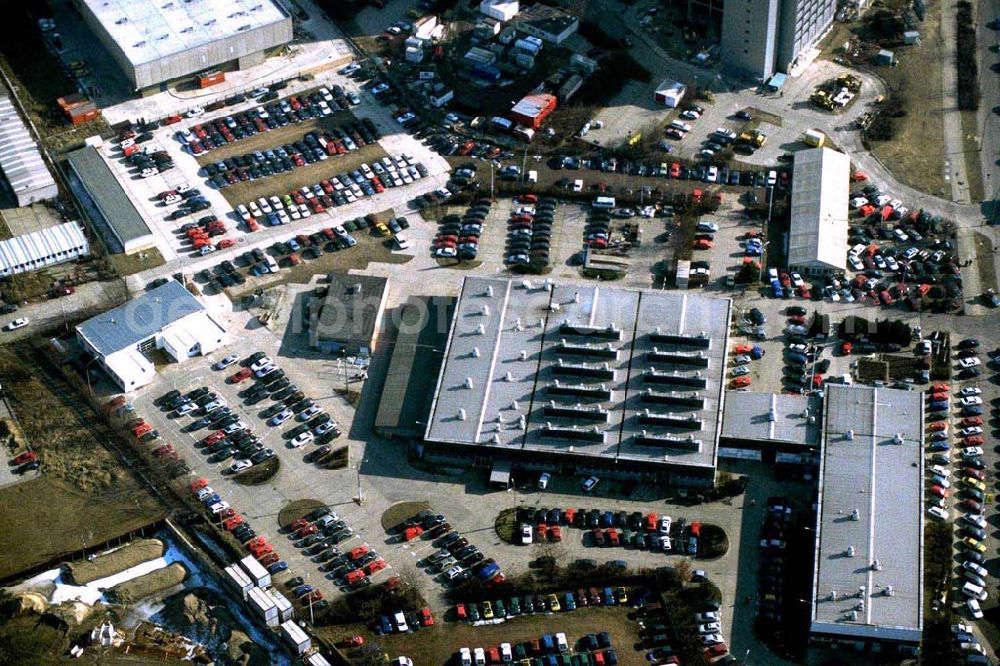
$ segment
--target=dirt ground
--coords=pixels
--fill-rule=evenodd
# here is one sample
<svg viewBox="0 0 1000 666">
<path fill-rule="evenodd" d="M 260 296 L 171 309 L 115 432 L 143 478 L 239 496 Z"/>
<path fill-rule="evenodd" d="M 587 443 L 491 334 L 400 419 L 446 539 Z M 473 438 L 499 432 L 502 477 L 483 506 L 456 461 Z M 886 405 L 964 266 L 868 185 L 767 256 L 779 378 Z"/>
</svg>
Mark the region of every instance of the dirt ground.
<svg viewBox="0 0 1000 666">
<path fill-rule="evenodd" d="M 586 633 L 608 631 L 611 636 L 612 646 L 616 651 L 623 666 L 637 666 L 647 663 L 642 652 L 633 649 L 638 639 L 638 626 L 627 617 L 630 609 L 626 607 L 606 608 L 587 608 L 568 613 L 535 615 L 516 618 L 500 624 L 475 627 L 467 624 L 436 622 L 435 626 L 405 635 L 374 636 L 367 628 L 360 626 L 344 626 L 320 628 L 321 633 L 335 641 L 357 634 L 364 636 L 366 647 L 388 653 L 392 657 L 403 654 L 421 666 L 438 666 L 453 663 L 454 655 L 460 647 L 491 647 L 503 642 L 521 642 L 537 638 L 546 633 L 565 632 L 569 643 L 573 647 Z"/>
<path fill-rule="evenodd" d="M 163 512 L 142 490 L 129 481 L 122 481 L 115 489 L 102 492 L 84 492 L 64 481 L 42 476 L 36 479 L 0 489 L 0 551 L 5 554 L 0 560 L 0 579 L 66 554 L 75 554 L 87 547 L 105 542 L 117 536 L 140 528 L 163 517 Z"/>
<path fill-rule="evenodd" d="M 897 135 L 892 141 L 873 143 L 873 153 L 892 168 L 893 173 L 903 182 L 919 190 L 934 194 L 942 193 L 946 186 L 944 175 L 945 150 L 942 111 L 942 79 L 941 60 L 951 56 L 950 48 L 946 48 L 940 37 L 941 0 L 928 0 L 926 17 L 920 28 L 921 45 L 896 49 L 899 66 L 878 68 L 877 74 L 885 80 L 890 90 L 899 90 L 908 101 L 907 115 L 899 119 Z M 827 44 L 843 44 L 843 39 L 828 39 Z"/>
<path fill-rule="evenodd" d="M 69 564 L 69 574 L 72 581 L 77 585 L 85 585 L 90 582 L 113 575 L 142 563 L 162 556 L 165 550 L 165 546 L 163 542 L 157 539 L 143 539 L 134 541 L 123 547 L 90 560 L 77 561 Z"/>
<path fill-rule="evenodd" d="M 0 379 L 12 409 L 28 441 L 38 453 L 41 464 L 40 477 L 0 489 L 0 550 L 5 556 L 0 559 L 0 578 L 66 554 L 72 554 L 158 520 L 164 515 L 161 507 L 120 464 L 101 441 L 108 434 L 99 428 L 95 416 L 70 389 L 47 375 L 28 346 L 19 345 L 0 348 Z"/>
</svg>

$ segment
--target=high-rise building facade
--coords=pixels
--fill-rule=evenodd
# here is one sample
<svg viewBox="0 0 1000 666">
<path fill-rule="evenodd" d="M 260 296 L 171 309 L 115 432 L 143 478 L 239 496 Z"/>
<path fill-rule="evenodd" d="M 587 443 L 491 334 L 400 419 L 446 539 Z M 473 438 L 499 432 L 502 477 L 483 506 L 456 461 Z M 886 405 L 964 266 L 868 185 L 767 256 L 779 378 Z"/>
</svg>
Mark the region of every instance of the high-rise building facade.
<svg viewBox="0 0 1000 666">
<path fill-rule="evenodd" d="M 721 60 L 729 72 L 766 79 L 776 72 L 787 72 L 799 56 L 817 43 L 826 33 L 834 18 L 837 0 L 726 0 L 723 12 L 721 48 Z"/>
</svg>

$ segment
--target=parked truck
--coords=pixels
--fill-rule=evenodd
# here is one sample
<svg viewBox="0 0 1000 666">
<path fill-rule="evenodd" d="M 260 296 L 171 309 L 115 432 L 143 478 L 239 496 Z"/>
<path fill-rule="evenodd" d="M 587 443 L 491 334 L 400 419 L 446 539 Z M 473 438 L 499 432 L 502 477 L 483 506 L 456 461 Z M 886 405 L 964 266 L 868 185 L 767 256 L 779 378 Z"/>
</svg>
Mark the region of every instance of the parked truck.
<svg viewBox="0 0 1000 666">
<path fill-rule="evenodd" d="M 807 129 L 802 136 L 802 141 L 808 145 L 815 147 L 821 147 L 825 144 L 826 136 L 820 131 L 813 129 Z"/>
</svg>

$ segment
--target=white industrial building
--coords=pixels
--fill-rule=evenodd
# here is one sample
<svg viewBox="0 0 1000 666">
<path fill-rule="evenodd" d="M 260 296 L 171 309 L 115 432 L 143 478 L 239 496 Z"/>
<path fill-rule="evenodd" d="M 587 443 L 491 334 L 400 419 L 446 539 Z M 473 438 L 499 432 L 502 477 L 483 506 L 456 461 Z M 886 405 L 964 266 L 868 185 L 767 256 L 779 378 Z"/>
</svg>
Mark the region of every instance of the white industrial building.
<svg viewBox="0 0 1000 666">
<path fill-rule="evenodd" d="M 9 97 L 0 94 L 0 168 L 15 197 L 18 206 L 26 206 L 36 202 L 56 198 L 58 194 L 58 187 L 27 127 L 18 114 Z"/>
<path fill-rule="evenodd" d="M 487 16 L 494 18 L 500 21 L 508 21 L 518 14 L 519 10 L 519 4 L 518 0 L 482 0 L 479 6 L 479 12 Z"/>
<path fill-rule="evenodd" d="M 172 280 L 120 306 L 86 321 L 76 327 L 77 337 L 83 347 L 92 354 L 123 391 L 133 391 L 153 381 L 156 367 L 147 354 L 160 349 L 176 361 L 213 352 L 228 343 L 228 337 L 223 326 L 211 317 L 200 302 L 179 282 Z"/>
<path fill-rule="evenodd" d="M 147 89 L 183 77 L 208 70 L 235 66 L 243 69 L 261 64 L 270 50 L 293 41 L 292 20 L 274 0 L 109 0 L 73 0 L 85 22 L 98 37 L 137 90 Z"/>
<path fill-rule="evenodd" d="M 58 264 L 75 260 L 90 253 L 89 243 L 80 225 L 76 221 L 63 224 L 0 241 L 0 278 L 32 271 Z"/>
<path fill-rule="evenodd" d="M 787 253 L 789 268 L 811 275 L 820 275 L 831 272 L 846 270 L 846 258 L 848 247 L 848 220 L 850 159 L 847 155 L 828 148 L 816 148 L 795 152 L 793 175 L 790 220 Z"/>
<path fill-rule="evenodd" d="M 654 101 L 670 108 L 676 108 L 680 103 L 686 92 L 686 86 L 679 82 L 668 79 L 664 79 L 654 90 Z"/>
<path fill-rule="evenodd" d="M 814 645 L 830 644 L 841 658 L 845 647 L 882 653 L 895 651 L 911 655 L 919 648 L 923 626 L 923 579 L 924 473 L 923 396 L 922 392 L 828 383 L 826 390 L 824 428 L 821 453 L 810 635 Z"/>
</svg>

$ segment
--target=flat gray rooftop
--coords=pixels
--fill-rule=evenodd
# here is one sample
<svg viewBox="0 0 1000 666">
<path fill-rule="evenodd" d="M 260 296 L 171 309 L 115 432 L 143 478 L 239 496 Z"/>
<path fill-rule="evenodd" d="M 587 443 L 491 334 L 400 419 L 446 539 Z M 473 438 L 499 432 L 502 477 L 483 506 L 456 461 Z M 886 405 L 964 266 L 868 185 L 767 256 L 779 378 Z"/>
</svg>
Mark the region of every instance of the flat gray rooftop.
<svg viewBox="0 0 1000 666">
<path fill-rule="evenodd" d="M 821 429 L 820 400 L 813 396 L 806 396 L 740 391 L 728 391 L 725 397 L 725 412 L 723 417 L 722 438 L 726 439 L 801 445 L 807 447 L 819 448 Z"/>
<path fill-rule="evenodd" d="M 113 0 L 79 0 L 90 10 L 133 65 L 151 62 L 260 27 L 284 20 L 286 16 L 272 0 Z"/>
<path fill-rule="evenodd" d="M 813 633 L 904 641 L 919 641 L 922 629 L 923 523 L 923 393 L 903 390 L 829 384 L 826 395 L 823 457 L 821 466 L 812 627 Z"/>
<path fill-rule="evenodd" d="M 69 153 L 66 158 L 117 240 L 127 247 L 129 243 L 152 235 L 150 229 L 96 148 L 88 146 Z"/>
<path fill-rule="evenodd" d="M 721 413 L 731 301 L 674 291 L 643 291 L 586 284 L 556 284 L 550 281 L 467 277 L 463 284 L 425 437 L 428 441 L 518 450 L 680 465 L 714 468 Z"/>
</svg>

